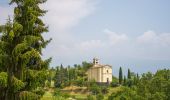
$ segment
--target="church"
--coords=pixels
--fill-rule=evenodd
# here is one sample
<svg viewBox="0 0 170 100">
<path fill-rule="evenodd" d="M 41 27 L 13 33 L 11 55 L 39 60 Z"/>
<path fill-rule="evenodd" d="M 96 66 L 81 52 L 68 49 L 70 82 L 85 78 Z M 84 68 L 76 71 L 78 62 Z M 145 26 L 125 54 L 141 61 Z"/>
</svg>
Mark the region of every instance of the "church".
<svg viewBox="0 0 170 100">
<path fill-rule="evenodd" d="M 99 63 L 99 59 L 95 58 L 93 60 L 93 66 L 92 67 L 88 69 L 87 73 L 88 79 L 88 81 L 94 80 L 98 83 L 108 83 L 108 85 L 111 81 L 112 83 L 112 66 L 108 65 L 103 65 Z"/>
</svg>

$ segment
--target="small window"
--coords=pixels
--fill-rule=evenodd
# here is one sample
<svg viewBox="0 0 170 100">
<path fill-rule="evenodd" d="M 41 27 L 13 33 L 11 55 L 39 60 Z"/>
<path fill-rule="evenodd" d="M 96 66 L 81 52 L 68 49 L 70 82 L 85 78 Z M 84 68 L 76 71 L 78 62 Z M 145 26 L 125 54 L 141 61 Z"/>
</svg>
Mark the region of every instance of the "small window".
<svg viewBox="0 0 170 100">
<path fill-rule="evenodd" d="M 108 69 L 107 72 L 108 74 Z"/>
</svg>

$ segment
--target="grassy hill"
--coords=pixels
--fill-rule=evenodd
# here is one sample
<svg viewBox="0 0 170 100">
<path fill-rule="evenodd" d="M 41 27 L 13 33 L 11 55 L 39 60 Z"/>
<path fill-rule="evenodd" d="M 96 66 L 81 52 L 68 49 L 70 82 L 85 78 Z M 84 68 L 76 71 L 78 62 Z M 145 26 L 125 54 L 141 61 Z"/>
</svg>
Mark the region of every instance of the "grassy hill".
<svg viewBox="0 0 170 100">
<path fill-rule="evenodd" d="M 87 90 L 87 87 L 80 87 L 74 86 L 71 86 L 67 87 L 63 88 L 65 89 L 61 89 L 61 93 L 67 93 L 72 97 L 67 99 L 69 100 L 73 100 L 71 99 L 76 100 L 87 100 L 87 96 L 91 93 Z M 54 90 L 50 90 L 46 91 L 46 92 L 41 100 L 65 100 L 65 98 L 61 96 L 59 97 L 57 97 L 53 96 Z M 111 93 L 117 93 L 117 92 L 122 90 L 122 86 L 118 86 L 120 87 L 110 88 L 109 87 L 109 91 L 108 93 L 104 95 L 104 100 L 107 100 L 109 95 L 111 95 Z"/>
</svg>

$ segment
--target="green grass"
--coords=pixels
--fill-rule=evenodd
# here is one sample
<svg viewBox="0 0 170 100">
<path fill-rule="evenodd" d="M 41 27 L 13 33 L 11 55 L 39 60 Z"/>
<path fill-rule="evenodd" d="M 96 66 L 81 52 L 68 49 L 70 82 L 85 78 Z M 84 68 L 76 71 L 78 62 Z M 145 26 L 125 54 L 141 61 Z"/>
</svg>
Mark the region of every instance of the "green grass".
<svg viewBox="0 0 170 100">
<path fill-rule="evenodd" d="M 51 94 L 48 90 L 44 95 L 41 100 L 54 100 L 53 95 L 52 97 L 52 92 Z"/>
<path fill-rule="evenodd" d="M 44 95 L 41 100 L 67 100 L 65 98 L 61 97 L 54 97 L 50 91 L 46 91 Z M 103 94 L 104 96 L 104 100 L 107 100 L 109 95 L 112 95 L 110 94 L 115 93 L 122 90 L 122 86 L 118 87 L 112 88 L 109 88 L 109 93 L 107 94 Z M 66 92 L 73 96 L 76 100 L 87 100 L 87 95 L 89 94 L 85 93 L 86 94 L 79 93 L 71 94 L 68 92 Z"/>
<path fill-rule="evenodd" d="M 74 97 L 75 95 L 75 99 L 80 100 L 86 100 L 87 99 L 87 95 L 85 94 L 75 94 Z"/>
<path fill-rule="evenodd" d="M 41 99 L 42 100 L 66 100 L 62 97 L 54 97 L 51 92 L 47 91 Z M 86 100 L 87 96 L 88 95 L 80 94 L 75 94 L 74 96 L 76 100 Z"/>
</svg>

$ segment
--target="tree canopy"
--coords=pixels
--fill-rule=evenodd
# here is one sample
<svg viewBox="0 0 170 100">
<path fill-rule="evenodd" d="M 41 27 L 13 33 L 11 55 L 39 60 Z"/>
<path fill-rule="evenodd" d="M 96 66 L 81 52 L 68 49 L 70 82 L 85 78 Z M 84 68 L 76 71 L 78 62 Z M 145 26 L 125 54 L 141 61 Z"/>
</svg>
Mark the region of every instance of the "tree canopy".
<svg viewBox="0 0 170 100">
<path fill-rule="evenodd" d="M 8 18 L 7 22 L 5 25 L 1 25 L 0 28 L 0 32 L 2 35 L 0 41 L 0 72 L 1 70 L 0 79 L 0 84 L 2 84 L 0 87 L 0 91 L 4 91 L 0 95 L 0 99 L 7 100 L 24 100 L 21 98 L 27 98 L 27 100 L 36 100 L 42 96 L 36 91 L 42 90 L 37 88 L 42 86 L 44 81 L 42 81 L 46 78 L 45 71 L 48 67 L 49 63 L 51 60 L 51 58 L 46 60 L 42 60 L 41 56 L 42 54 L 42 49 L 46 47 L 46 46 L 51 40 L 52 39 L 46 40 L 45 41 L 41 33 L 48 32 L 48 28 L 43 22 L 40 18 L 40 17 L 44 16 L 47 11 L 40 8 L 39 5 L 46 2 L 46 0 L 11 0 L 10 3 L 11 5 L 15 5 L 14 12 L 14 16 L 12 19 Z"/>
</svg>

